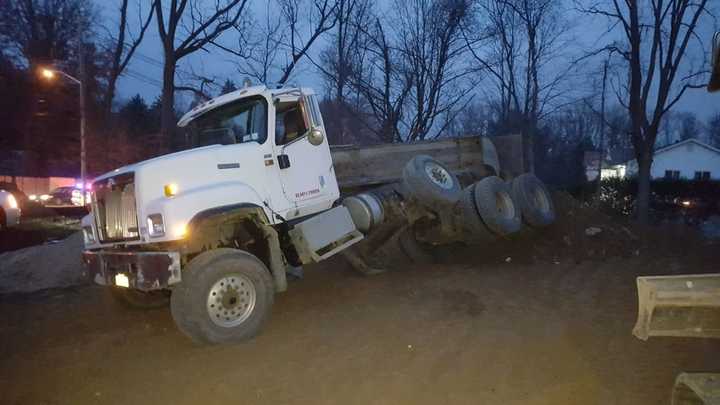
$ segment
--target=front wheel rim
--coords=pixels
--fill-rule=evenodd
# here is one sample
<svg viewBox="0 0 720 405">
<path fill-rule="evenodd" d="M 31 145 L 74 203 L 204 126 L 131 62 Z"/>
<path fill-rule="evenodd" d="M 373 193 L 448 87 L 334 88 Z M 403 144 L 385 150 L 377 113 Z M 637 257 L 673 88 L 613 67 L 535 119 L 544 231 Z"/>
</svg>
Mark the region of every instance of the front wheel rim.
<svg viewBox="0 0 720 405">
<path fill-rule="evenodd" d="M 242 274 L 234 273 L 222 277 L 215 282 L 210 289 L 207 296 L 206 306 L 207 312 L 210 318 L 215 325 L 225 328 L 229 328 L 237 326 L 247 320 L 252 313 L 256 304 L 257 296 L 255 287 L 251 280 Z"/>
</svg>

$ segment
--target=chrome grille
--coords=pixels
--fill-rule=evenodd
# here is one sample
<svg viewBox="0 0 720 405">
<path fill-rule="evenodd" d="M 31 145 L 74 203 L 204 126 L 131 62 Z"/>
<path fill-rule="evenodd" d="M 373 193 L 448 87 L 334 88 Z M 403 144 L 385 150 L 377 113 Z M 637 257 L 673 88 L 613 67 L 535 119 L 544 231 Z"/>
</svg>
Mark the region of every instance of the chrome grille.
<svg viewBox="0 0 720 405">
<path fill-rule="evenodd" d="M 139 235 L 134 184 L 134 177 L 131 173 L 121 175 L 97 182 L 93 186 L 94 190 L 92 202 L 92 206 L 101 242 L 112 242 L 134 240 L 138 239 Z"/>
</svg>

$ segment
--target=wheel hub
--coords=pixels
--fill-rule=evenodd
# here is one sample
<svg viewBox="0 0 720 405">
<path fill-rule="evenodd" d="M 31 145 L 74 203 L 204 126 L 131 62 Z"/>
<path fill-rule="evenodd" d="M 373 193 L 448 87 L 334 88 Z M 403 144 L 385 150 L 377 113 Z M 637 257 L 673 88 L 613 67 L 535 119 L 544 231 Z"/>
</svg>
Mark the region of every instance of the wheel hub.
<svg viewBox="0 0 720 405">
<path fill-rule="evenodd" d="M 444 189 L 451 189 L 453 185 L 452 179 L 448 172 L 442 167 L 432 162 L 428 162 L 425 167 L 426 174 L 428 175 L 432 182 L 436 184 Z"/>
<path fill-rule="evenodd" d="M 253 311 L 256 301 L 256 293 L 254 285 L 248 278 L 240 274 L 231 274 L 221 278 L 214 283 L 208 293 L 207 300 L 207 310 L 211 320 L 217 325 L 223 327 L 233 327 L 238 325 L 245 321 Z"/>
</svg>

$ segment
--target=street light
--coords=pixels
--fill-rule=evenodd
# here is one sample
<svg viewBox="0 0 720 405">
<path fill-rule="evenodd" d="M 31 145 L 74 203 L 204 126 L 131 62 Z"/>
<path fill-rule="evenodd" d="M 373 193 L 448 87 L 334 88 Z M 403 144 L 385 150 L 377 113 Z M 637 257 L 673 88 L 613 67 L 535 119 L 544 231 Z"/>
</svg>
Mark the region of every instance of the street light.
<svg viewBox="0 0 720 405">
<path fill-rule="evenodd" d="M 81 169 L 82 199 L 81 201 L 84 208 L 86 201 L 86 162 L 85 139 L 85 128 L 86 124 L 85 115 L 85 98 L 83 82 L 80 80 L 60 70 L 47 68 L 41 68 L 40 71 L 41 76 L 47 80 L 51 80 L 55 79 L 56 75 L 60 75 L 79 86 L 79 93 L 80 115 L 81 120 L 80 125 L 80 159 Z"/>
<path fill-rule="evenodd" d="M 42 68 L 41 71 L 41 75 L 45 78 L 49 80 L 53 79 L 55 76 L 55 75 L 54 71 L 46 68 Z"/>
</svg>

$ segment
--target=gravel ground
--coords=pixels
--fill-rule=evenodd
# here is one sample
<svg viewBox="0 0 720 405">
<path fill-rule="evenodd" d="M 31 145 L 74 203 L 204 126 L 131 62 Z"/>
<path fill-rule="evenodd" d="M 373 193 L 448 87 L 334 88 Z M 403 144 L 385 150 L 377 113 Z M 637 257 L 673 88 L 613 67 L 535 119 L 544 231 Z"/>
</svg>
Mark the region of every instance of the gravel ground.
<svg viewBox="0 0 720 405">
<path fill-rule="evenodd" d="M 51 288 L 58 288 L 87 283 L 81 259 L 81 254 L 83 246 L 83 238 L 81 232 L 76 232 L 69 237 L 59 241 L 12 251 L 0 254 L 0 293 L 24 293 Z"/>
</svg>

